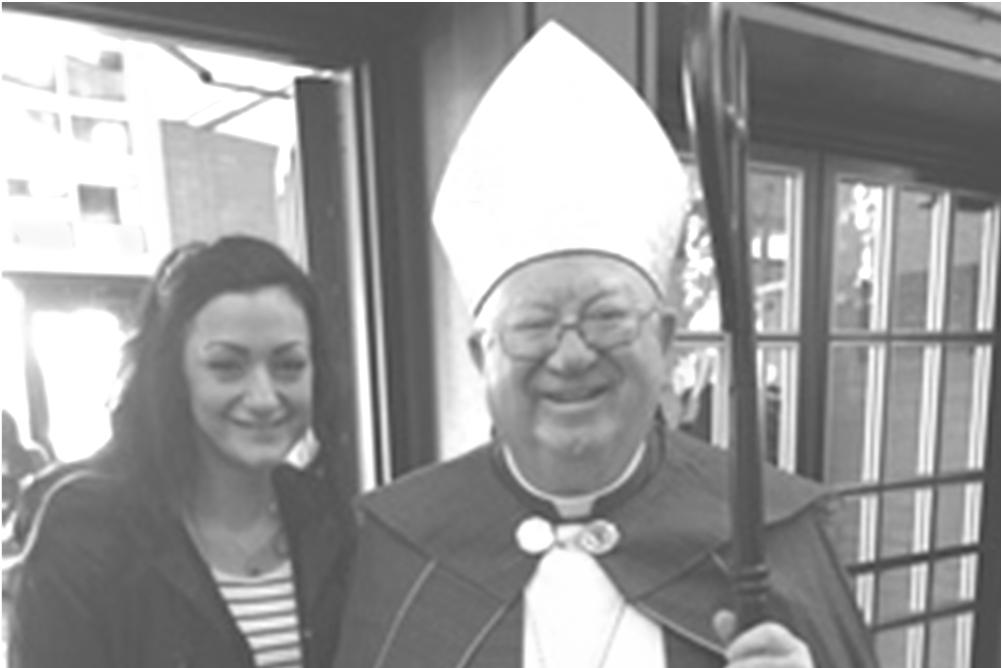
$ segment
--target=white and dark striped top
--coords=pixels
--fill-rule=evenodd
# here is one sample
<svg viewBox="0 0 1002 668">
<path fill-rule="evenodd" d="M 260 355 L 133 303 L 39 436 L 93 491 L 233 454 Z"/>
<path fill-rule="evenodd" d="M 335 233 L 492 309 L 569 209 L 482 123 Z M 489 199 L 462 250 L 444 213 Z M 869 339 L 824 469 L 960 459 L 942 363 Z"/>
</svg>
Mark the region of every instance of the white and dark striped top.
<svg viewBox="0 0 1002 668">
<path fill-rule="evenodd" d="M 256 576 L 243 576 L 226 573 L 213 569 L 213 573 L 222 595 L 238 627 L 247 640 L 252 651 L 257 668 L 302 668 L 302 651 L 291 564 L 287 559 L 281 566 L 269 572 Z"/>
</svg>

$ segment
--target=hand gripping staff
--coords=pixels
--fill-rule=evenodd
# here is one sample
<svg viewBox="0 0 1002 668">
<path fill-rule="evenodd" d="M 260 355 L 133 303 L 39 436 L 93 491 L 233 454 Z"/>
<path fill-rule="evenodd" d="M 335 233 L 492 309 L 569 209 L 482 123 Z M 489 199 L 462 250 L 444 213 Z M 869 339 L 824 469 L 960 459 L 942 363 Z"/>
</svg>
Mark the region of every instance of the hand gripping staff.
<svg viewBox="0 0 1002 668">
<path fill-rule="evenodd" d="M 703 188 L 720 293 L 721 322 L 731 368 L 729 394 L 730 498 L 733 554 L 732 573 L 739 627 L 743 630 L 763 620 L 768 574 L 762 549 L 762 497 L 761 430 L 758 405 L 754 300 L 749 263 L 746 223 L 747 77 L 743 40 L 735 13 L 719 4 L 692 3 L 687 9 L 683 64 L 686 114 Z"/>
</svg>

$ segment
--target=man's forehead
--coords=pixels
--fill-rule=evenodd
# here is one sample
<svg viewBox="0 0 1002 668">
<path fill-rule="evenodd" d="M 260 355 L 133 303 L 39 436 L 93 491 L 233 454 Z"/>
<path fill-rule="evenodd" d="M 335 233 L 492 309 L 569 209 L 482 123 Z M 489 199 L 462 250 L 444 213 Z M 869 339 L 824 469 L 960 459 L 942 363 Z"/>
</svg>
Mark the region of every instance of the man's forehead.
<svg viewBox="0 0 1002 668">
<path fill-rule="evenodd" d="M 621 296 L 635 301 L 658 299 L 658 294 L 650 280 L 630 262 L 609 256 L 580 254 L 544 258 L 527 264 L 514 271 L 500 281 L 484 306 L 495 310 L 537 305 L 557 305 L 573 300 L 592 299 L 604 296 Z"/>
</svg>

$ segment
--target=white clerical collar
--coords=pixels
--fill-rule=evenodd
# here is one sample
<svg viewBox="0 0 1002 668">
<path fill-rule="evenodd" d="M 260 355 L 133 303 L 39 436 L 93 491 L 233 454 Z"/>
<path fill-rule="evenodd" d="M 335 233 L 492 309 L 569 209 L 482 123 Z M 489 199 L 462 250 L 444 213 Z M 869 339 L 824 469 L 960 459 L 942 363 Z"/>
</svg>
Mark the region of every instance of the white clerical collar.
<svg viewBox="0 0 1002 668">
<path fill-rule="evenodd" d="M 619 488 L 630 478 L 640 465 L 647 446 L 646 442 L 642 442 L 635 452 L 632 458 L 622 473 L 613 481 L 599 490 L 585 494 L 569 496 L 552 494 L 541 490 L 528 481 L 519 468 L 507 444 L 503 445 L 502 450 L 505 462 L 514 479 L 529 493 L 552 504 L 563 519 L 574 519 L 589 515 L 595 502 L 600 498 Z"/>
</svg>

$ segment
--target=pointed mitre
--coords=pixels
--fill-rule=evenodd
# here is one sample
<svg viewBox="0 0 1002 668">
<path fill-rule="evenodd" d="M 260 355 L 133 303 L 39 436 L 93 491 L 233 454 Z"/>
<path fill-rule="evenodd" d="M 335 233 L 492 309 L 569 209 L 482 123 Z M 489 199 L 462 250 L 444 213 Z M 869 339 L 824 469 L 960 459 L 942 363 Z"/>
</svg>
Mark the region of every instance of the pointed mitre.
<svg viewBox="0 0 1002 668">
<path fill-rule="evenodd" d="M 551 21 L 521 48 L 485 93 L 455 147 L 440 185 L 433 212 L 433 222 L 466 303 L 477 313 L 492 289 L 510 272 L 534 260 L 564 253 L 591 252 L 614 256 L 634 265 L 664 294 L 687 197 L 686 178 L 671 144 L 654 115 L 628 82 L 596 53 L 561 26 Z"/>
</svg>

